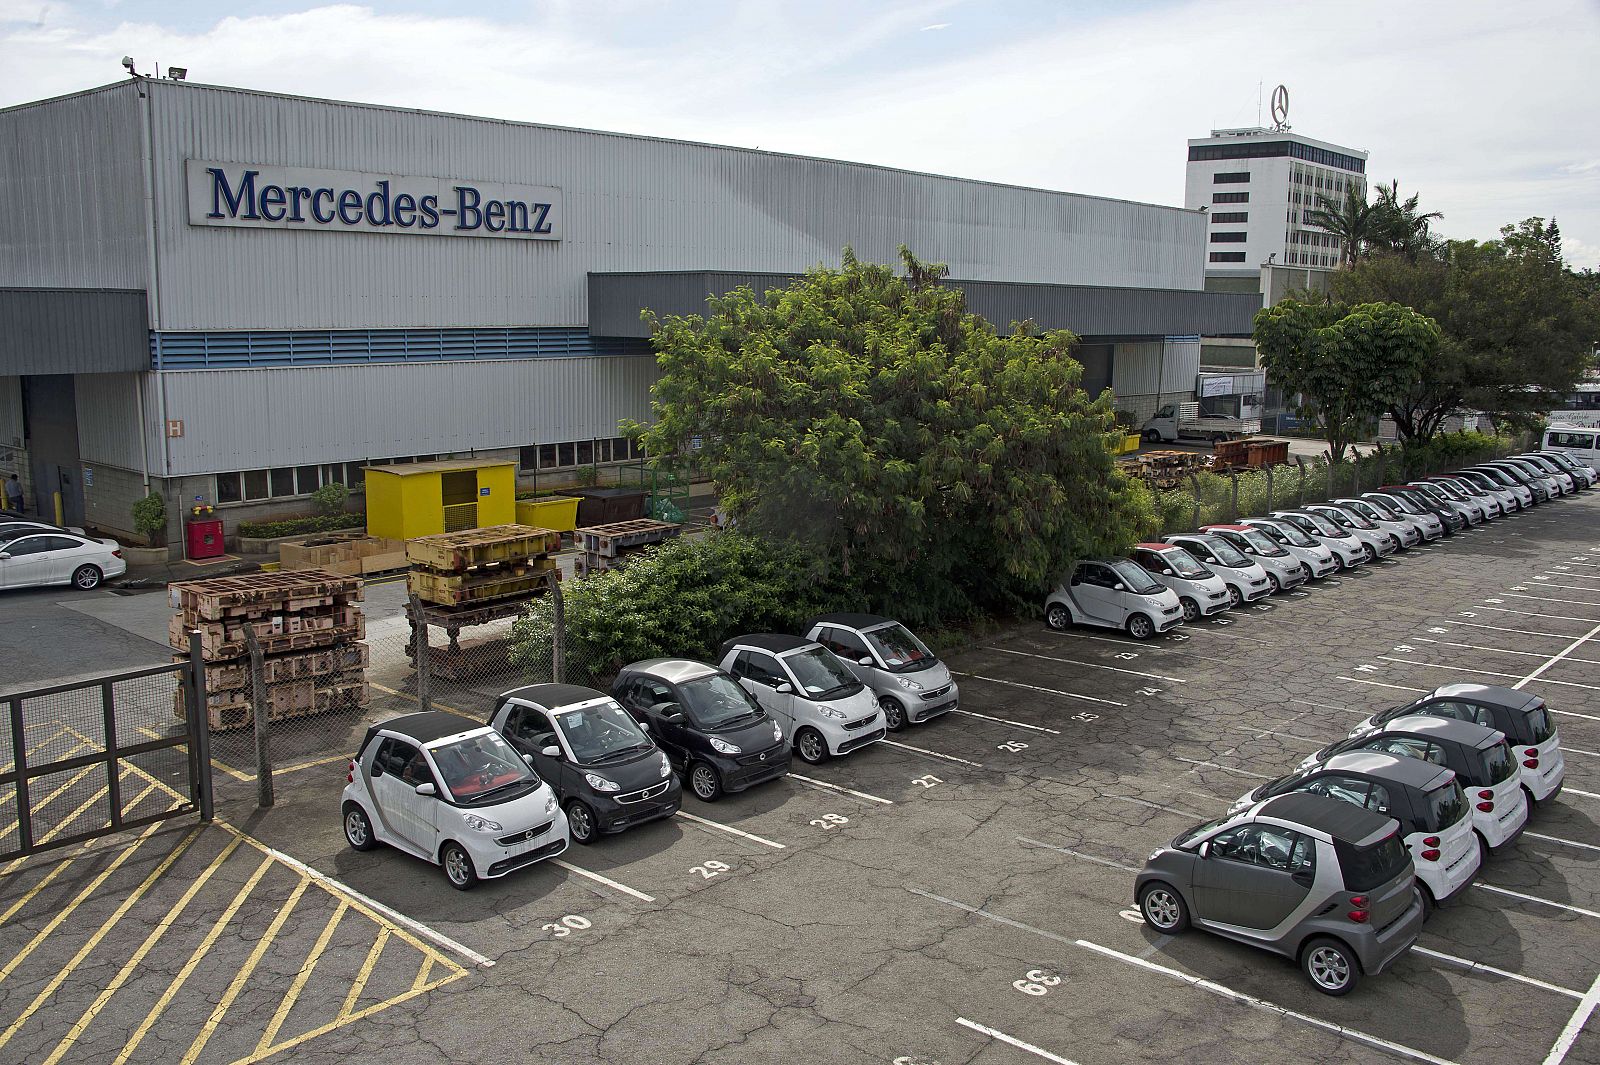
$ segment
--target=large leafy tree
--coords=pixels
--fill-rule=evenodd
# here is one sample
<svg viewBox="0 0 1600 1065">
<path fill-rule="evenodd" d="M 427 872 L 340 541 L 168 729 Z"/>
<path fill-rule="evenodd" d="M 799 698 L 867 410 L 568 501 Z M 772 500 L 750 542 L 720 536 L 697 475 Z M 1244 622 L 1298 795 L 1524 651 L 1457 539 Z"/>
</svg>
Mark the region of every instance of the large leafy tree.
<svg viewBox="0 0 1600 1065">
<path fill-rule="evenodd" d="M 1341 241 L 1340 264 L 1347 267 L 1353 265 L 1371 244 L 1383 239 L 1387 230 L 1386 216 L 1379 204 L 1369 203 L 1365 190 L 1348 185 L 1344 199 L 1337 203 L 1319 192 L 1316 196 L 1318 207 L 1309 211 L 1307 218 L 1309 223 L 1335 236 Z"/>
<path fill-rule="evenodd" d="M 1303 394 L 1312 413 L 1323 421 L 1333 460 L 1340 461 L 1363 425 L 1389 408 L 1421 374 L 1439 344 L 1439 329 L 1431 319 L 1400 303 L 1367 303 L 1352 307 L 1331 303 L 1309 303 L 1288 299 L 1256 313 L 1254 336 L 1265 370 L 1286 392 Z"/>
<path fill-rule="evenodd" d="M 1372 241 L 1372 246 L 1390 251 L 1413 261 L 1437 255 L 1443 243 L 1432 235 L 1432 223 L 1443 218 L 1442 212 L 1421 212 L 1419 193 L 1401 200 L 1397 181 L 1391 181 L 1389 185 L 1378 187 L 1377 211 L 1379 216 L 1379 231 Z"/>
<path fill-rule="evenodd" d="M 1107 444 L 1114 425 L 1109 395 L 1092 400 L 1081 388 L 1082 366 L 1071 356 L 1075 336 L 1061 329 L 1036 335 L 1026 323 L 1005 334 L 966 310 L 963 294 L 939 284 L 946 268 L 922 263 L 902 248 L 906 277 L 883 265 L 862 263 L 846 248 L 841 269 L 815 268 L 787 288 L 758 293 L 747 287 L 709 299 L 707 314 L 651 320 L 662 378 L 653 388 L 651 427 L 630 426 L 653 456 L 694 453 L 741 528 L 800 544 L 864 582 L 877 606 L 908 618 L 957 615 L 974 609 L 1037 603 L 1038 592 L 1078 557 L 1123 551 L 1154 520 L 1148 493 L 1116 472 Z"/>
<path fill-rule="evenodd" d="M 1459 410 L 1481 410 L 1511 417 L 1549 409 L 1551 394 L 1567 392 L 1592 364 L 1595 344 L 1600 341 L 1600 288 L 1564 266 L 1559 231 L 1554 224 L 1535 218 L 1502 229 L 1499 241 L 1451 241 L 1444 245 L 1437 258 L 1376 255 L 1333 277 L 1333 295 L 1343 302 L 1391 301 L 1405 304 L 1438 321 L 1442 344 L 1422 375 L 1393 404 L 1390 411 L 1404 440 L 1432 437 L 1446 417 Z"/>
</svg>

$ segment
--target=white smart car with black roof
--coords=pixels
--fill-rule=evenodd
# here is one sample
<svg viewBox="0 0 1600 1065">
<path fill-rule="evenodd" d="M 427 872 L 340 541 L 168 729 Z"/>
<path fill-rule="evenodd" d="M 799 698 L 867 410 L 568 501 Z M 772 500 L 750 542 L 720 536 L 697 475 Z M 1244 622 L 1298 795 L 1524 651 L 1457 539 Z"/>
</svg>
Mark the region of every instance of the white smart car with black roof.
<svg viewBox="0 0 1600 1065">
<path fill-rule="evenodd" d="M 563 852 L 569 844 L 568 824 L 551 787 L 533 770 L 531 760 L 519 756 L 493 728 L 477 725 L 449 712 L 429 711 L 402 716 L 370 727 L 349 767 L 342 802 L 343 827 L 350 847 L 364 852 L 381 843 L 442 866 L 448 882 L 457 889 L 469 889 L 480 879 L 496 878 Z"/>
<path fill-rule="evenodd" d="M 894 732 L 910 724 L 919 724 L 959 707 L 959 689 L 946 665 L 906 627 L 895 620 L 871 614 L 842 612 L 820 615 L 806 626 L 808 637 L 834 653 L 857 678 L 875 693 L 887 728 Z"/>
<path fill-rule="evenodd" d="M 733 676 L 777 722 L 794 751 L 807 763 L 817 764 L 832 756 L 846 754 L 885 737 L 886 725 L 874 691 L 866 687 L 835 654 L 812 639 L 784 634 L 765 633 L 741 636 L 724 642 L 718 654 L 718 666 Z"/>
<path fill-rule="evenodd" d="M 1231 605 L 1235 607 L 1270 596 L 1273 591 L 1273 583 L 1265 569 L 1242 553 L 1223 537 L 1202 532 L 1166 535 L 1163 539 L 1166 543 L 1183 548 L 1222 579 L 1227 586 Z"/>
<path fill-rule="evenodd" d="M 1240 523 L 1259 530 L 1300 561 L 1310 577 L 1314 579 L 1330 575 L 1339 569 L 1340 562 L 1329 548 L 1319 543 L 1294 523 L 1282 518 L 1273 517 L 1267 518 L 1247 517 L 1240 519 Z"/>
<path fill-rule="evenodd" d="M 1203 617 L 1229 610 L 1232 604 L 1229 588 L 1223 579 L 1183 548 L 1172 544 L 1151 542 L 1137 544 L 1129 553 L 1129 558 L 1179 597 L 1184 622 L 1195 622 Z"/>
</svg>

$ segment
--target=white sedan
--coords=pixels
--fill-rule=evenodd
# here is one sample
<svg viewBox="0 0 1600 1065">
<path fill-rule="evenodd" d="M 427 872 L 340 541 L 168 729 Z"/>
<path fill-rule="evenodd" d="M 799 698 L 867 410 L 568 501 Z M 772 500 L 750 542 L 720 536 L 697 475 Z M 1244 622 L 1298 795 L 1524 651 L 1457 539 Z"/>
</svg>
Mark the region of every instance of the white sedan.
<svg viewBox="0 0 1600 1065">
<path fill-rule="evenodd" d="M 99 540 L 63 532 L 26 533 L 0 544 L 0 590 L 54 584 L 67 584 L 86 590 L 95 588 L 106 578 L 122 576 L 127 570 L 119 545 L 113 540 Z"/>
</svg>

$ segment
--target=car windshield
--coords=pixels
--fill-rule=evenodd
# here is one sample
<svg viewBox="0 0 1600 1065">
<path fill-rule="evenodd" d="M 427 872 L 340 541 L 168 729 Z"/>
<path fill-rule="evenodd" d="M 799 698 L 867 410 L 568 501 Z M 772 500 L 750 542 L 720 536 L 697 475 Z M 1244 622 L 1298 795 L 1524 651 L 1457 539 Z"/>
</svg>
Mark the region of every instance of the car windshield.
<svg viewBox="0 0 1600 1065">
<path fill-rule="evenodd" d="M 1335 847 L 1339 857 L 1345 889 L 1352 892 L 1368 892 L 1397 878 L 1407 870 L 1411 863 L 1407 850 L 1396 831 L 1368 847 L 1360 847 L 1340 839 L 1336 840 Z"/>
<path fill-rule="evenodd" d="M 1335 520 L 1355 528 L 1369 531 L 1376 528 L 1365 516 L 1342 507 L 1336 510 L 1331 510 L 1323 512 Z"/>
<path fill-rule="evenodd" d="M 1268 557 L 1279 557 L 1287 555 L 1287 552 L 1259 529 L 1249 528 L 1236 534 L 1262 555 Z"/>
<path fill-rule="evenodd" d="M 1477 753 L 1480 767 L 1483 773 L 1482 782 L 1487 785 L 1495 785 L 1512 777 L 1517 772 L 1517 765 L 1508 742 L 1503 740 L 1489 747 L 1479 749 Z"/>
<path fill-rule="evenodd" d="M 498 733 L 488 731 L 432 747 L 429 751 L 451 797 L 464 806 L 509 800 L 535 790 L 541 781 Z"/>
<path fill-rule="evenodd" d="M 1147 595 L 1158 593 L 1164 589 L 1163 585 L 1156 581 L 1143 569 L 1131 561 L 1119 559 L 1112 561 L 1108 564 L 1131 592 Z"/>
<path fill-rule="evenodd" d="M 909 672 L 929 668 L 938 662 L 937 658 L 913 633 L 897 622 L 864 631 L 863 635 L 881 661 L 893 672 Z"/>
<path fill-rule="evenodd" d="M 1540 705 L 1524 712 L 1533 744 L 1542 744 L 1556 735 L 1556 728 L 1545 705 Z"/>
<path fill-rule="evenodd" d="M 1424 827 L 1428 832 L 1439 832 L 1456 824 L 1467 815 L 1468 807 L 1466 796 L 1458 779 L 1453 776 L 1448 783 L 1427 793 L 1427 822 Z"/>
<path fill-rule="evenodd" d="M 1371 521 L 1380 521 L 1389 520 L 1383 513 L 1364 500 L 1351 500 L 1341 503 L 1341 505 Z"/>
<path fill-rule="evenodd" d="M 1419 515 L 1423 513 L 1423 508 L 1411 499 L 1397 492 L 1392 492 L 1385 495 L 1384 501 L 1400 512 L 1412 515 Z"/>
<path fill-rule="evenodd" d="M 1278 777 L 1270 781 L 1257 790 L 1256 794 L 1263 798 L 1281 795 L 1294 790 L 1297 785 L 1305 779 L 1308 774 L 1315 770 L 1302 770 Z"/>
<path fill-rule="evenodd" d="M 1207 569 L 1184 548 L 1174 548 L 1159 552 L 1157 557 L 1163 562 L 1170 565 L 1176 575 L 1186 579 L 1198 579 L 1211 576 L 1211 572 Z"/>
<path fill-rule="evenodd" d="M 715 673 L 682 683 L 678 687 L 682 709 L 692 724 L 703 730 L 714 731 L 744 720 L 753 720 L 761 716 L 760 708 L 738 683 L 722 673 Z"/>
<path fill-rule="evenodd" d="M 1238 550 L 1220 536 L 1213 536 L 1207 542 L 1212 552 L 1220 564 L 1232 567 L 1241 567 L 1249 564 L 1249 560 Z"/>
<path fill-rule="evenodd" d="M 1304 548 L 1316 546 L 1314 541 L 1302 530 L 1291 522 L 1285 521 L 1278 521 L 1269 526 L 1261 526 L 1262 531 L 1275 538 L 1294 546 Z"/>
<path fill-rule="evenodd" d="M 817 645 L 786 656 L 782 659 L 800 687 L 800 694 L 809 699 L 822 699 L 852 694 L 863 687 L 837 657 L 826 649 Z"/>
<path fill-rule="evenodd" d="M 1486 472 L 1507 484 L 1514 485 L 1523 485 L 1527 484 L 1527 478 L 1512 469 L 1502 465 L 1486 467 Z"/>
<path fill-rule="evenodd" d="M 612 699 L 573 709 L 562 709 L 553 715 L 577 762 L 587 765 L 620 759 L 649 750 L 654 745 L 629 715 Z"/>
<path fill-rule="evenodd" d="M 1190 848 L 1198 838 L 1208 834 L 1229 822 L 1230 817 L 1225 816 L 1201 823 L 1182 833 L 1172 841 L 1172 846 L 1179 848 Z"/>
<path fill-rule="evenodd" d="M 1437 491 L 1452 499 L 1463 501 L 1468 498 L 1468 494 L 1456 482 L 1435 481 L 1434 485 Z"/>
<path fill-rule="evenodd" d="M 1334 520 L 1325 514 L 1313 511 L 1309 511 L 1304 514 L 1320 534 L 1327 536 L 1342 537 L 1347 535 Z"/>
</svg>

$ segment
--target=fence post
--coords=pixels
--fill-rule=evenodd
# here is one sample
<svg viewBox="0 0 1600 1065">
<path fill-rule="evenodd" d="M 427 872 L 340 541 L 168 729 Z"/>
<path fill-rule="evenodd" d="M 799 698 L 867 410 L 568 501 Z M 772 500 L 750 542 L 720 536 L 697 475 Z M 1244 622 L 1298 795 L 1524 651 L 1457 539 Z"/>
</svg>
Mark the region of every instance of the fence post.
<svg viewBox="0 0 1600 1065">
<path fill-rule="evenodd" d="M 1374 486 L 1374 490 L 1380 488 L 1387 483 L 1387 472 L 1388 450 L 1384 449 L 1380 443 L 1378 454 L 1379 459 L 1378 466 L 1378 477 L 1377 482 Z"/>
<path fill-rule="evenodd" d="M 1327 498 L 1333 498 L 1335 494 L 1334 489 L 1334 460 L 1331 448 L 1327 455 Z"/>
<path fill-rule="evenodd" d="M 1191 527 L 1192 531 L 1198 531 L 1201 524 L 1202 503 L 1198 479 L 1196 473 L 1190 472 L 1191 489 L 1195 502 L 1192 514 Z"/>
<path fill-rule="evenodd" d="M 274 804 L 273 772 L 270 751 L 269 703 L 264 676 L 264 661 L 257 637 L 252 627 L 247 625 L 243 631 L 248 654 L 251 697 L 253 712 L 256 755 L 256 775 L 258 787 L 258 808 L 271 808 Z"/>
<path fill-rule="evenodd" d="M 1274 480 L 1275 464 L 1269 464 L 1266 468 L 1266 512 L 1271 513 L 1274 508 Z"/>
<path fill-rule="evenodd" d="M 1295 461 L 1299 471 L 1298 504 L 1296 505 L 1303 507 L 1305 502 L 1305 485 L 1307 472 L 1303 456 L 1296 456 Z"/>
<path fill-rule="evenodd" d="M 416 594 L 409 594 L 408 607 L 415 653 L 414 659 L 419 710 L 424 711 L 431 710 L 431 661 L 430 632 L 422 603 Z"/>
<path fill-rule="evenodd" d="M 209 709 L 206 688 L 206 677 L 201 634 L 197 628 L 189 631 L 189 649 L 190 691 L 193 704 L 190 708 L 191 734 L 195 772 L 194 779 L 194 795 L 202 822 L 209 823 L 214 820 L 214 807 L 212 789 L 212 769 L 210 743 Z"/>
<path fill-rule="evenodd" d="M 546 579 L 552 601 L 552 649 L 551 674 L 553 683 L 563 683 L 565 672 L 564 664 L 565 652 L 564 603 L 558 571 L 548 571 Z"/>
<path fill-rule="evenodd" d="M 1238 517 L 1238 496 L 1239 488 L 1237 471 L 1230 470 L 1229 474 L 1231 483 L 1230 522 L 1236 521 Z"/>
</svg>

